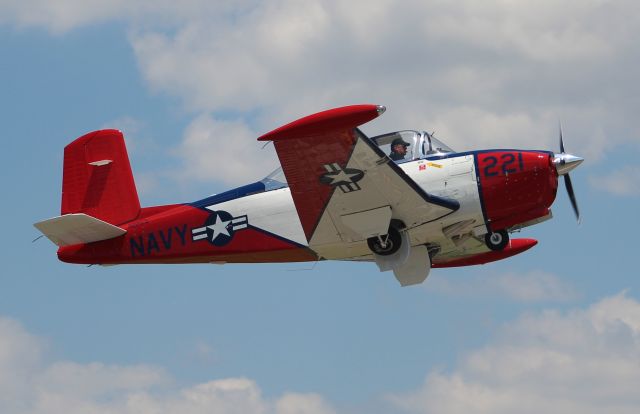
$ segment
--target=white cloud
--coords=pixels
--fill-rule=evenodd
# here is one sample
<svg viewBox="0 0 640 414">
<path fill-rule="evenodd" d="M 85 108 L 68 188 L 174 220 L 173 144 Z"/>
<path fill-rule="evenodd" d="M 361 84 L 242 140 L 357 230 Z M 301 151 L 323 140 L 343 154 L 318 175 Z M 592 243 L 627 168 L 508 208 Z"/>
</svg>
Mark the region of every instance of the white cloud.
<svg viewBox="0 0 640 414">
<path fill-rule="evenodd" d="M 534 61 L 572 61 L 576 59 L 590 60 L 595 57 L 604 58 L 612 51 L 610 45 L 602 34 L 609 29 L 607 25 L 594 20 L 594 11 L 602 7 L 608 1 L 592 1 L 587 3 L 576 0 L 559 3 L 547 0 L 529 4 L 518 2 L 505 2 L 479 3 L 471 1 L 464 2 L 463 10 L 450 3 L 435 7 L 442 18 L 430 20 L 424 30 L 433 35 L 452 41 L 473 44 L 486 50 L 502 54 L 506 51 L 511 51 Z M 594 24 L 590 29 L 585 28 L 588 21 Z M 459 23 L 464 23 L 463 31 Z"/>
<path fill-rule="evenodd" d="M 228 378 L 210 381 L 175 390 L 172 378 L 161 368 L 144 365 L 121 366 L 98 363 L 81 364 L 69 361 L 45 362 L 43 355 L 43 341 L 25 331 L 18 322 L 0 316 L 0 412 L 10 414 L 201 414 L 215 413 L 226 414 L 262 413 L 267 414 L 330 414 L 336 411 L 318 394 L 301 394 L 288 392 L 276 399 L 268 399 L 262 396 L 261 390 L 255 382 L 246 378 Z"/>
<path fill-rule="evenodd" d="M 129 400 L 128 405 L 129 412 L 178 414 L 183 413 L 202 413 L 202 414 L 214 412 L 233 414 L 252 413 L 268 413 L 268 403 L 264 400 L 258 387 L 253 381 L 243 378 L 231 378 L 227 379 L 207 382 L 181 391 L 179 395 L 166 398 L 159 398 L 146 394 L 135 396 Z"/>
<path fill-rule="evenodd" d="M 57 1 L 37 0 L 25 1 L 10 0 L 2 2 L 2 19 L 18 26 L 28 26 L 44 27 L 54 32 L 60 33 L 76 27 L 96 22 L 105 21 L 109 19 L 117 18 L 120 14 L 131 10 L 126 1 L 118 0 L 107 2 L 96 0 L 81 1 L 73 0 L 61 0 Z"/>
<path fill-rule="evenodd" d="M 179 174 L 182 179 L 194 179 L 204 181 L 218 181 L 229 184 L 238 184 L 256 181 L 264 177 L 279 165 L 272 144 L 262 149 L 263 144 L 256 141 L 256 135 L 247 125 L 240 121 L 232 121 L 216 119 L 208 115 L 203 115 L 198 117 L 190 124 L 186 130 L 180 147 L 176 150 L 176 154 L 184 160 L 184 166 Z"/>
<path fill-rule="evenodd" d="M 526 315 L 506 326 L 496 340 L 484 348 L 470 353 L 452 373 L 432 372 L 420 388 L 410 393 L 393 395 L 388 398 L 398 407 L 408 412 L 423 413 L 537 413 L 541 412 L 588 413 L 614 412 L 619 413 L 635 413 L 640 405 L 640 369 L 640 304 L 623 293 L 603 300 L 584 310 L 580 309 L 563 313 L 548 311 L 534 315 Z"/>
<path fill-rule="evenodd" d="M 499 274 L 493 273 L 486 273 L 470 276 L 464 276 L 464 279 L 455 279 L 445 276 L 434 278 L 428 286 L 424 285 L 426 289 L 443 292 L 448 294 L 466 296 L 503 297 L 513 301 L 524 303 L 545 302 L 564 302 L 576 299 L 579 295 L 573 287 L 555 275 L 539 271 L 532 271 L 524 274 L 508 273 Z"/>
<path fill-rule="evenodd" d="M 557 148 L 557 121 L 564 121 L 567 148 L 590 159 L 597 159 L 620 142 L 629 142 L 640 127 L 634 115 L 633 98 L 638 92 L 633 68 L 640 65 L 640 56 L 630 52 L 630 40 L 640 34 L 638 3 L 601 1 L 541 2 L 401 2 L 354 2 L 278 0 L 251 5 L 233 19 L 218 21 L 216 16 L 189 18 L 173 33 L 155 29 L 135 31 L 130 37 L 143 74 L 151 88 L 182 98 L 186 106 L 196 113 L 231 110 L 252 116 L 251 123 L 258 135 L 293 119 L 332 106 L 365 102 L 386 104 L 391 110 L 370 129 L 376 132 L 406 128 L 434 129 L 455 148 L 498 147 Z"/>
<path fill-rule="evenodd" d="M 619 196 L 636 196 L 640 195 L 640 166 L 627 166 L 613 171 L 606 175 L 594 176 L 589 177 L 589 182 L 595 189 Z"/>
<path fill-rule="evenodd" d="M 288 121 L 330 107 L 355 103 L 375 103 L 389 106 L 388 114 L 365 128 L 375 134 L 408 127 L 434 130 L 455 149 L 517 146 L 556 150 L 558 121 L 564 122 L 567 150 L 595 161 L 621 143 L 633 141 L 640 131 L 640 122 L 635 115 L 639 91 L 636 79 L 640 58 L 633 40 L 640 36 L 640 3 L 624 0 L 510 2 L 465 0 L 457 2 L 425 1 L 321 1 L 271 0 L 221 1 L 189 0 L 182 2 L 142 0 L 123 1 L 35 0 L 25 2 L 13 0 L 0 4 L 0 21 L 22 27 L 42 27 L 58 33 L 101 22 L 120 21 L 129 25 L 131 43 L 143 76 L 151 89 L 180 98 L 193 114 L 227 120 L 229 111 L 236 117 L 230 126 L 248 151 L 256 151 L 255 137 Z M 236 184 L 259 169 L 243 174 L 226 174 L 225 181 Z M 197 173 L 190 176 L 215 181 L 217 176 Z M 194 163 L 185 150 L 187 164 Z"/>
<path fill-rule="evenodd" d="M 98 0 L 3 0 L 0 4 L 0 23 L 4 22 L 19 27 L 41 27 L 57 34 L 62 34 L 71 30 L 90 25 L 113 21 L 129 22 L 137 26 L 151 26 L 180 24 L 203 15 L 208 16 L 223 15 L 240 10 L 255 1 L 232 0 L 217 0 L 213 2 L 205 0 L 184 0 L 178 3 L 170 0 L 112 0 L 108 1 Z"/>
<path fill-rule="evenodd" d="M 333 408 L 329 406 L 325 400 L 319 394 L 299 394 L 287 393 L 280 398 L 276 404 L 276 408 L 277 414 L 332 414 L 336 412 Z"/>
<path fill-rule="evenodd" d="M 431 371 L 422 386 L 410 392 L 385 396 L 397 410 L 420 413 L 537 413 L 542 411 L 570 413 L 635 413 L 640 402 L 640 315 L 640 303 L 622 293 L 597 302 L 586 309 L 575 309 L 564 312 L 549 310 L 534 314 L 526 314 L 504 326 L 489 344 L 466 355 L 452 372 Z M 320 394 L 287 392 L 276 398 L 265 398 L 257 384 L 249 378 L 224 378 L 175 389 L 172 378 L 161 368 L 142 365 L 117 366 L 98 363 L 81 364 L 67 361 L 48 362 L 44 361 L 42 340 L 29 334 L 15 321 L 0 317 L 0 412 L 11 414 L 87 414 L 202 414 L 206 413 L 331 414 L 337 412 Z"/>
<path fill-rule="evenodd" d="M 0 317 L 0 411 L 5 412 L 19 408 L 28 397 L 30 380 L 37 370 L 40 363 L 40 357 L 44 347 L 43 343 L 23 329 L 16 321 Z"/>
</svg>

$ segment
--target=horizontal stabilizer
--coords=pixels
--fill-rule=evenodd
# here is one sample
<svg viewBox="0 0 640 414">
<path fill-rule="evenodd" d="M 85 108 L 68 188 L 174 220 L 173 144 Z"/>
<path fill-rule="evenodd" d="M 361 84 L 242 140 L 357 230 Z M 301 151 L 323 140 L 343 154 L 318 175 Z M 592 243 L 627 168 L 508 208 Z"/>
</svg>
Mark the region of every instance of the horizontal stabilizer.
<svg viewBox="0 0 640 414">
<path fill-rule="evenodd" d="M 82 213 L 77 213 L 73 214 L 67 214 L 39 222 L 33 225 L 54 243 L 60 247 L 65 246 L 83 243 L 90 243 L 114 238 L 125 234 L 126 230 L 108 223 L 104 221 Z"/>
</svg>

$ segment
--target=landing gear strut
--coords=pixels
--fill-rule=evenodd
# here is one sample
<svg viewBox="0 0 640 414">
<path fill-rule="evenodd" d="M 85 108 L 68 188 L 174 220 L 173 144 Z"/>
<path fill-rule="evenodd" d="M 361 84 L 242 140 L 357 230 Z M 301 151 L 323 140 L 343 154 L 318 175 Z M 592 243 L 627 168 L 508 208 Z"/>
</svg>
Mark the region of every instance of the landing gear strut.
<svg viewBox="0 0 640 414">
<path fill-rule="evenodd" d="M 485 236 L 485 242 L 488 248 L 494 251 L 498 251 L 502 250 L 506 247 L 509 242 L 509 236 L 506 230 L 499 230 L 499 231 L 487 233 Z"/>
<path fill-rule="evenodd" d="M 390 226 L 389 230 L 387 235 L 382 235 L 371 237 L 367 239 L 367 243 L 370 250 L 376 254 L 383 256 L 391 255 L 399 250 L 402 242 L 400 233 L 396 227 Z"/>
</svg>

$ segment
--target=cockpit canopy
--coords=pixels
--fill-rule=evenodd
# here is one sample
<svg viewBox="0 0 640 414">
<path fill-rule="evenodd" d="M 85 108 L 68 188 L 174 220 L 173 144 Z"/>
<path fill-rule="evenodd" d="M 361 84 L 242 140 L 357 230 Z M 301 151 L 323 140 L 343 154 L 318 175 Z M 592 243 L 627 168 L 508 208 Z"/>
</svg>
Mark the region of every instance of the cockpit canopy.
<svg viewBox="0 0 640 414">
<path fill-rule="evenodd" d="M 441 155 L 448 153 L 455 152 L 450 148 L 432 135 L 424 131 L 420 132 L 412 130 L 405 130 L 381 135 L 371 138 L 385 154 L 392 156 L 391 143 L 398 139 L 408 143 L 406 154 L 401 157 L 392 157 L 398 164 L 407 161 Z"/>
<path fill-rule="evenodd" d="M 269 191 L 278 189 L 283 188 L 288 186 L 286 178 L 283 171 L 282 167 L 279 167 L 271 173 L 266 177 L 259 182 L 263 183 L 265 186 L 265 191 Z"/>
<path fill-rule="evenodd" d="M 401 163 L 413 160 L 438 156 L 454 152 L 451 148 L 446 145 L 432 135 L 424 131 L 420 132 L 412 130 L 404 130 L 381 135 L 370 138 L 385 154 L 391 155 L 392 151 L 391 144 L 394 140 L 399 139 L 408 144 L 406 154 L 400 157 L 392 157 L 396 163 Z M 289 186 L 288 185 L 281 166 L 259 182 L 265 184 L 265 191 L 269 191 Z"/>
</svg>

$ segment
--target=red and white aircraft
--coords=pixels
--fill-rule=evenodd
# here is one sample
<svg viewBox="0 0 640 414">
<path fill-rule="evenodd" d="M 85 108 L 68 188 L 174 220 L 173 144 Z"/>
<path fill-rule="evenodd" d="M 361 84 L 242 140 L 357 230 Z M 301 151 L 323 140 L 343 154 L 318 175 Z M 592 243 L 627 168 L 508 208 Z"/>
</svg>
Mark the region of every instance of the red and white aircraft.
<svg viewBox="0 0 640 414">
<path fill-rule="evenodd" d="M 34 225 L 59 247 L 58 256 L 63 262 L 107 265 L 137 263 L 249 263 L 348 260 L 375 262 L 381 271 L 392 270 L 402 286 L 423 282 L 432 268 L 474 265 L 503 259 L 522 252 L 537 244 L 536 240 L 525 238 L 509 240 L 509 233 L 551 218 L 550 208 L 556 196 L 559 176 L 563 175 L 576 216 L 580 217 L 568 173 L 584 159 L 565 153 L 560 136 L 561 152 L 508 149 L 455 152 L 426 132 L 401 131 L 370 138 L 356 128 L 384 113 L 384 106 L 356 105 L 333 109 L 307 116 L 261 136 L 258 141 L 273 141 L 282 167 L 260 181 L 190 203 L 144 207 L 140 205 L 122 133 L 116 130 L 100 130 L 82 136 L 65 147 L 61 215 Z M 392 145 L 401 152 L 389 156 Z"/>
</svg>

